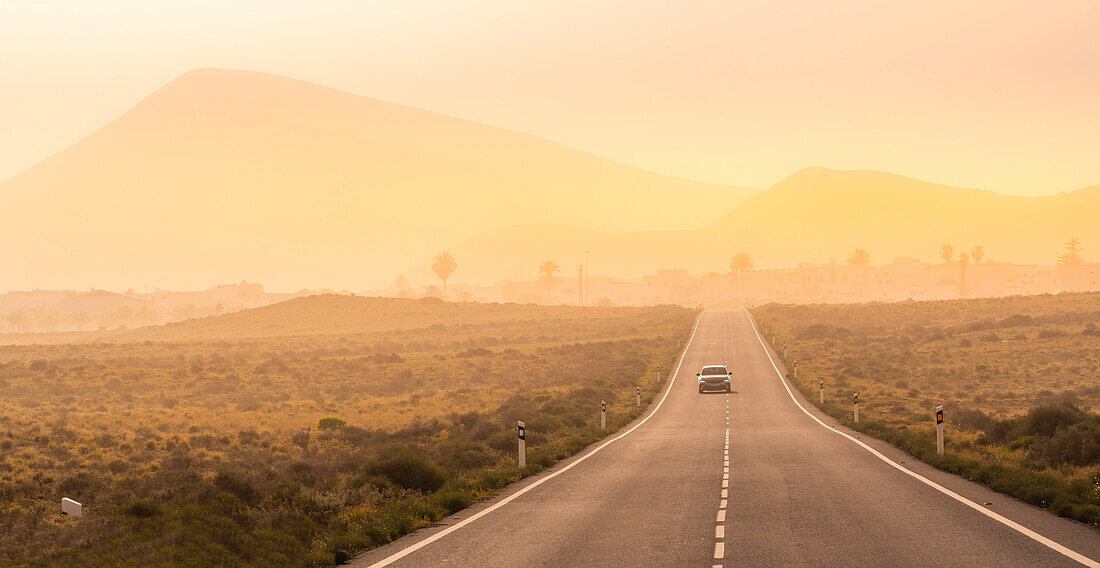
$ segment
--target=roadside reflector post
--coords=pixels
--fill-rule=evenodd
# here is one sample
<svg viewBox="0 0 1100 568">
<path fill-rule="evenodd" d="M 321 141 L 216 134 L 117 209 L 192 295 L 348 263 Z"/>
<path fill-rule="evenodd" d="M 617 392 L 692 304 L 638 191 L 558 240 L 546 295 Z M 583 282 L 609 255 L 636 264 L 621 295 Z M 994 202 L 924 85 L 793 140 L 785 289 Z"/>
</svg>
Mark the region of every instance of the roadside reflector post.
<svg viewBox="0 0 1100 568">
<path fill-rule="evenodd" d="M 822 378 L 819 382 L 819 401 L 822 405 L 824 402 L 824 382 Z"/>
<path fill-rule="evenodd" d="M 518 464 L 520 469 L 526 468 L 526 460 L 525 423 L 522 421 L 518 421 Z"/>
<path fill-rule="evenodd" d="M 943 406 L 941 405 L 936 407 L 935 418 L 936 416 L 936 441 L 937 453 L 940 457 L 944 455 L 944 445 Z"/>
<path fill-rule="evenodd" d="M 636 386 L 636 406 L 640 406 L 640 386 Z"/>
<path fill-rule="evenodd" d="M 606 402 L 601 400 L 601 429 L 606 429 Z"/>
<path fill-rule="evenodd" d="M 661 366 L 658 364 L 656 367 L 656 372 L 657 382 L 660 383 L 661 379 Z"/>
<path fill-rule="evenodd" d="M 787 344 L 784 344 L 783 349 L 783 359 L 786 359 L 787 357 L 787 348 L 788 348 Z"/>
<path fill-rule="evenodd" d="M 854 421 L 858 423 L 859 421 L 859 393 L 857 392 L 853 394 L 854 417 Z"/>
<path fill-rule="evenodd" d="M 62 498 L 61 503 L 61 509 L 63 514 L 70 515 L 77 517 L 82 516 L 82 504 L 71 499 L 67 498 Z"/>
<path fill-rule="evenodd" d="M 796 359 L 793 364 L 793 369 L 794 377 L 797 381 L 798 375 L 798 362 Z"/>
</svg>

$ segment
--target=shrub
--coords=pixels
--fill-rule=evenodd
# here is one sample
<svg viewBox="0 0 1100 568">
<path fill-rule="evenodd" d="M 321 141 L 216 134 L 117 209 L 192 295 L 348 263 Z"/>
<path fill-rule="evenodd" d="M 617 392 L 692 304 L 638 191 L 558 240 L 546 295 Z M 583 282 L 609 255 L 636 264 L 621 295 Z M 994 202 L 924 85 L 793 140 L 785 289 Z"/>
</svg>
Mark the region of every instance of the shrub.
<svg viewBox="0 0 1100 568">
<path fill-rule="evenodd" d="M 138 499 L 133 499 L 122 507 L 122 513 L 130 517 L 142 519 L 149 518 L 161 513 L 160 505 L 149 499 Z"/>
<path fill-rule="evenodd" d="M 1058 429 L 1050 438 L 1043 439 L 1032 447 L 1028 456 L 1040 465 L 1060 466 L 1064 464 L 1079 466 L 1088 466 L 1100 463 L 1100 422 L 1093 420 Z"/>
<path fill-rule="evenodd" d="M 981 430 L 985 430 L 991 426 L 994 422 L 993 418 L 980 410 L 972 408 L 964 407 L 953 412 L 954 415 L 951 421 L 972 429 Z"/>
<path fill-rule="evenodd" d="M 399 486 L 424 492 L 430 492 L 439 489 L 445 481 L 444 475 L 438 467 L 417 453 L 406 449 L 392 452 L 379 461 L 371 465 L 368 469 L 370 473 L 382 476 Z"/>
<path fill-rule="evenodd" d="M 319 420 L 317 428 L 320 430 L 334 430 L 346 426 L 346 421 L 343 420 L 337 417 L 327 417 Z"/>
</svg>

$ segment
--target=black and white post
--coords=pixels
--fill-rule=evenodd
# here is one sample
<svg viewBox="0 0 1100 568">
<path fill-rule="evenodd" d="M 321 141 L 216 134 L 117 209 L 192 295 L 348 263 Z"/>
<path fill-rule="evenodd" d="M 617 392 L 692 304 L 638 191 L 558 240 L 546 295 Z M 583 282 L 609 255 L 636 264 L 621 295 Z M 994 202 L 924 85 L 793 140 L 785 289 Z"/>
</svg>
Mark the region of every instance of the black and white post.
<svg viewBox="0 0 1100 568">
<path fill-rule="evenodd" d="M 601 423 L 600 429 L 602 430 L 606 429 L 606 402 L 601 400 L 601 413 L 600 417 Z"/>
<path fill-rule="evenodd" d="M 636 406 L 640 406 L 640 386 L 636 386 Z"/>
<path fill-rule="evenodd" d="M 526 466 L 526 454 L 525 427 L 525 423 L 522 421 L 518 421 L 518 464 L 520 469 L 524 469 Z"/>
<path fill-rule="evenodd" d="M 940 457 L 944 455 L 944 445 L 943 406 L 941 405 L 936 407 L 935 417 L 936 419 L 936 443 L 937 453 Z"/>
<path fill-rule="evenodd" d="M 656 379 L 659 384 L 661 380 L 661 366 L 658 364 L 656 367 Z"/>
<path fill-rule="evenodd" d="M 819 401 L 822 405 L 824 402 L 824 382 L 822 378 L 819 382 Z"/>
<path fill-rule="evenodd" d="M 787 357 L 787 353 L 788 345 L 786 344 L 784 344 L 783 349 L 783 359 L 785 360 Z"/>
<path fill-rule="evenodd" d="M 858 423 L 859 421 L 859 394 L 857 391 L 853 396 L 854 417 L 854 421 Z"/>
<path fill-rule="evenodd" d="M 794 377 L 797 381 L 798 375 L 798 362 L 796 359 L 793 363 L 793 369 Z"/>
</svg>

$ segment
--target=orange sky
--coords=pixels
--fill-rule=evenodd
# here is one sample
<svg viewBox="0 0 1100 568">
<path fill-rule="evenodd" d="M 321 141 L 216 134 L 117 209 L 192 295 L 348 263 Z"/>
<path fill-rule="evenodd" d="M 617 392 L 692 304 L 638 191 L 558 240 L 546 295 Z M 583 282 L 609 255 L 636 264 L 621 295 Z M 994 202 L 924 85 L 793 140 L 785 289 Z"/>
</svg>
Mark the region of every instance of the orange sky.
<svg viewBox="0 0 1100 568">
<path fill-rule="evenodd" d="M 807 165 L 887 170 L 932 181 L 1023 194 L 1052 193 L 1100 183 L 1100 2 L 934 1 L 903 3 L 874 0 L 845 2 L 615 1 L 468 1 L 273 2 L 253 0 L 103 1 L 6 0 L 0 10 L 0 179 L 7 178 L 116 117 L 150 92 L 192 67 L 223 67 L 261 70 L 538 135 L 655 171 L 720 183 L 764 187 Z"/>
</svg>

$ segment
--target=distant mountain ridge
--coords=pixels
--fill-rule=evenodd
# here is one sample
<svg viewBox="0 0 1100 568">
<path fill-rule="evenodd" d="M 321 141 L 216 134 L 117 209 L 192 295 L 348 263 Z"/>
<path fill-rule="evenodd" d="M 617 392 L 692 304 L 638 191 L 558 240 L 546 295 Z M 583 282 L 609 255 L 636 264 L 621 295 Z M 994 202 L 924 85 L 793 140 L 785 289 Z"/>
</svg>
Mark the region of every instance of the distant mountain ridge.
<svg viewBox="0 0 1100 568">
<path fill-rule="evenodd" d="M 694 272 L 727 271 L 730 256 L 742 250 L 753 256 L 757 267 L 788 267 L 803 262 L 844 261 L 855 247 L 870 250 L 874 263 L 884 263 L 902 255 L 937 261 L 941 244 L 951 244 L 959 254 L 981 244 L 988 257 L 1022 263 L 1053 264 L 1068 237 L 1079 236 L 1086 248 L 1086 256 L 1100 257 L 1100 185 L 1051 196 L 1007 196 L 984 190 L 952 187 L 871 170 L 843 171 L 808 167 L 763 191 L 711 223 L 692 231 L 609 232 L 548 225 L 515 226 L 481 235 L 452 248 L 466 280 L 491 281 L 508 277 L 520 265 L 533 266 L 539 259 L 553 259 L 568 267 L 583 262 L 583 250 L 591 251 L 592 274 L 632 278 L 663 268 L 683 268 Z M 431 276 L 423 263 L 409 274 L 430 282 Z"/>
<path fill-rule="evenodd" d="M 0 206 L 17 213 L 0 225 L 0 238 L 20 245 L 0 248 L 0 260 L 8 269 L 0 289 L 87 286 L 123 288 L 148 283 L 164 287 L 195 288 L 211 281 L 257 280 L 277 290 L 320 286 L 357 288 L 392 278 L 402 268 L 453 243 L 493 229 L 521 223 L 559 223 L 599 230 L 688 227 L 697 220 L 701 211 L 722 212 L 745 200 L 753 191 L 668 177 L 631 167 L 540 138 L 263 73 L 202 68 L 185 74 L 158 90 L 109 125 L 0 185 Z"/>
</svg>

